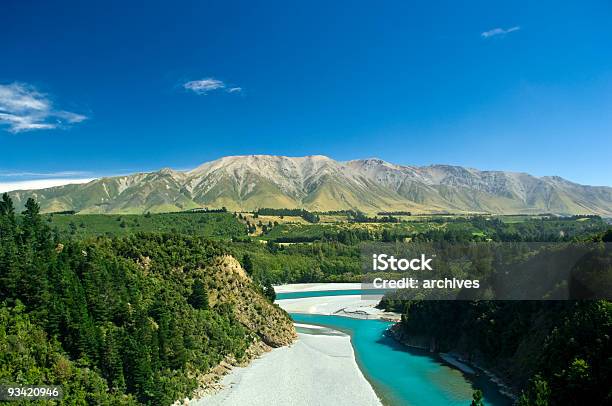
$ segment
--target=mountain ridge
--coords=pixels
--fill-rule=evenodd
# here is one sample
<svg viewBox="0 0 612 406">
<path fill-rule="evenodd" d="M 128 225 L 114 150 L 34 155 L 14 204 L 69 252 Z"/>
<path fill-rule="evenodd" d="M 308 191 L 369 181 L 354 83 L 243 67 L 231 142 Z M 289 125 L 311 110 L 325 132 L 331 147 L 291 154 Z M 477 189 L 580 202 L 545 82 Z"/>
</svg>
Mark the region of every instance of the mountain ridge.
<svg viewBox="0 0 612 406">
<path fill-rule="evenodd" d="M 178 171 L 165 167 L 158 171 L 100 178 L 84 184 L 74 184 L 36 190 L 8 192 L 20 208 L 30 196 L 36 198 L 45 212 L 72 210 L 82 213 L 136 213 L 186 210 L 201 207 L 226 207 L 230 210 L 252 210 L 263 207 L 286 208 L 303 208 L 315 211 L 355 209 L 370 213 L 393 210 L 406 210 L 418 213 L 449 212 L 453 213 L 482 212 L 498 214 L 533 214 L 547 212 L 566 215 L 577 214 L 595 214 L 612 217 L 612 187 L 581 185 L 556 176 L 536 177 L 523 172 L 487 171 L 451 165 L 408 166 L 391 163 L 378 158 L 359 159 L 341 162 L 322 155 L 295 157 L 268 155 L 245 155 L 241 156 L 228 156 L 204 163 L 189 171 Z"/>
</svg>

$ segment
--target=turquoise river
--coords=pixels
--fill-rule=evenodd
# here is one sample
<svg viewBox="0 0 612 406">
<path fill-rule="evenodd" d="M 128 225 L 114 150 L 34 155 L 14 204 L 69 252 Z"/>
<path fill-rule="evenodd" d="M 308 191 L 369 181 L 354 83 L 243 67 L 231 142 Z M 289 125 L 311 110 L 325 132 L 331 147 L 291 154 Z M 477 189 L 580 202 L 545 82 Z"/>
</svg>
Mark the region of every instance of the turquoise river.
<svg viewBox="0 0 612 406">
<path fill-rule="evenodd" d="M 450 366 L 437 356 L 422 350 L 409 348 L 386 336 L 385 331 L 393 323 L 380 320 L 367 320 L 338 316 L 291 313 L 295 322 L 324 326 L 350 334 L 358 365 L 385 405 L 397 406 L 402 405 L 418 406 L 457 405 L 470 405 L 473 391 L 479 389 L 483 390 L 486 405 L 509 405 L 513 402 L 498 391 L 496 385 L 483 375 L 475 376 L 466 374 Z M 356 294 L 354 291 L 330 291 L 328 292 L 309 292 L 278 294 L 276 300 L 304 297 Z"/>
</svg>

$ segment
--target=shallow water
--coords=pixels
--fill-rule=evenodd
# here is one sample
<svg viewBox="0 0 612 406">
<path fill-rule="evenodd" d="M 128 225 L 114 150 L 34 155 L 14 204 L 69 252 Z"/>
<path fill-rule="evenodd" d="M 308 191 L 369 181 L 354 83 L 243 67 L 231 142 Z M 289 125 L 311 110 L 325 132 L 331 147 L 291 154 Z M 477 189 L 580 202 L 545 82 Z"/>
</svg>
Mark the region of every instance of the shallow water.
<svg viewBox="0 0 612 406">
<path fill-rule="evenodd" d="M 356 358 L 362 371 L 384 403 L 388 405 L 434 406 L 439 405 L 470 405 L 474 389 L 483 389 L 486 405 L 510 405 L 511 401 L 499 393 L 496 386 L 484 376 L 469 376 L 456 369 L 449 366 L 436 356 L 425 351 L 407 348 L 383 333 L 392 323 L 379 320 L 367 320 L 336 316 L 304 314 L 290 314 L 296 322 L 324 326 L 339 330 L 351 335 Z"/>
</svg>

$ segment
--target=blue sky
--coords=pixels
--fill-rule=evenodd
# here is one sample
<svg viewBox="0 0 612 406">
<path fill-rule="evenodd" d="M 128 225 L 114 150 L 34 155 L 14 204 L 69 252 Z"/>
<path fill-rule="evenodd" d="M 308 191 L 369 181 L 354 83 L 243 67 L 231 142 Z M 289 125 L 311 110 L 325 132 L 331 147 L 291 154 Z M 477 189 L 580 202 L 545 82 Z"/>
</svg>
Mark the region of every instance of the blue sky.
<svg viewBox="0 0 612 406">
<path fill-rule="evenodd" d="M 609 1 L 569 2 L 428 1 L 246 2 L 225 1 L 165 2 L 57 2 L 4 0 L 0 17 L 0 183 L 30 180 L 83 178 L 171 167 L 182 170 L 225 155 L 272 154 L 295 156 L 322 154 L 340 160 L 375 156 L 395 163 L 421 165 L 441 163 L 560 176 L 585 184 L 612 185 L 612 6 Z"/>
</svg>

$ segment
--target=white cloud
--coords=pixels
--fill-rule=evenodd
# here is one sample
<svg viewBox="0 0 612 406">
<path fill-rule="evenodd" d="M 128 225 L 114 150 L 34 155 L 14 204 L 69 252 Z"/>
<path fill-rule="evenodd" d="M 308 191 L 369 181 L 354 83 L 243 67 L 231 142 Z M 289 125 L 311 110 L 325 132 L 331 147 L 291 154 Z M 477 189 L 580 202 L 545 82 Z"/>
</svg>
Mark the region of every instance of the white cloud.
<svg viewBox="0 0 612 406">
<path fill-rule="evenodd" d="M 81 122 L 87 119 L 85 115 L 54 109 L 53 103 L 46 95 L 39 92 L 32 86 L 16 82 L 11 84 L 5 85 L 0 84 L 0 125 L 8 126 L 8 131 L 14 133 L 35 130 L 61 128 L 67 125 Z"/>
<path fill-rule="evenodd" d="M 70 184 L 80 184 L 90 182 L 96 178 L 88 178 L 68 179 L 56 178 L 54 179 L 42 179 L 7 182 L 0 182 L 0 193 L 18 190 L 25 190 L 42 189 L 56 186 L 60 186 Z"/>
<path fill-rule="evenodd" d="M 32 178 L 46 178 L 69 177 L 82 177 L 87 175 L 91 175 L 91 173 L 86 171 L 68 171 L 46 172 L 20 171 L 0 170 L 0 183 L 2 180 L 2 178 L 21 178 L 25 177 Z"/>
<path fill-rule="evenodd" d="M 186 90 L 192 91 L 199 95 L 205 95 L 212 91 L 222 89 L 226 89 L 225 92 L 230 93 L 242 93 L 242 87 L 236 86 L 227 87 L 223 81 L 217 79 L 211 78 L 204 78 L 206 79 L 195 80 L 184 83 L 183 86 Z"/>
<path fill-rule="evenodd" d="M 87 117 L 83 115 L 71 112 L 65 111 L 57 111 L 59 112 L 55 112 L 55 116 L 65 120 L 70 123 L 78 123 L 83 121 L 87 119 Z"/>
<path fill-rule="evenodd" d="M 504 35 L 520 30 L 520 26 L 515 26 L 507 29 L 499 28 L 495 28 L 481 33 L 482 38 L 488 38 L 500 35 Z"/>
<path fill-rule="evenodd" d="M 213 78 L 205 78 L 207 79 L 196 80 L 187 82 L 183 85 L 185 89 L 193 91 L 198 94 L 204 95 L 211 91 L 218 89 L 222 89 L 225 88 L 225 84 L 221 81 Z"/>
</svg>

